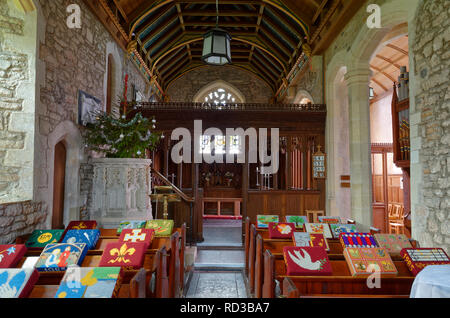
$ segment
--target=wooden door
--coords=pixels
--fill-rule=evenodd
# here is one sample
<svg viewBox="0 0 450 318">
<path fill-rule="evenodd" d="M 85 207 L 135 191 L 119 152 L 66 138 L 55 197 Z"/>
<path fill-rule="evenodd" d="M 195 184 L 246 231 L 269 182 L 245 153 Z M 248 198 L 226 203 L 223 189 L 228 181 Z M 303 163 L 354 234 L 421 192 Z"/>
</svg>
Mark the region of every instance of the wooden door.
<svg viewBox="0 0 450 318">
<path fill-rule="evenodd" d="M 54 167 L 53 199 L 52 229 L 60 229 L 64 228 L 64 207 L 65 185 L 66 156 L 66 148 L 62 141 L 55 146 Z"/>
</svg>

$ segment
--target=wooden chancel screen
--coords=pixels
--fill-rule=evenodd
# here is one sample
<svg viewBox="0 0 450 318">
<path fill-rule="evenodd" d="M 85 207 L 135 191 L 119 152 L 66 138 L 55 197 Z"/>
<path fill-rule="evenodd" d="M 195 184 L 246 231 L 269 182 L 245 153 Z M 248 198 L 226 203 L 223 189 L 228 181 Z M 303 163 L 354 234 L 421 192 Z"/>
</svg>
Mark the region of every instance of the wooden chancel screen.
<svg viewBox="0 0 450 318">
<path fill-rule="evenodd" d="M 173 218 L 177 226 L 185 222 L 192 225 L 193 241 L 201 241 L 203 215 L 207 214 L 217 206 L 216 202 L 208 203 L 212 198 L 223 200 L 220 208 L 222 214 L 233 216 L 235 199 L 241 201 L 240 212 L 243 218 L 248 216 L 255 222 L 257 214 L 305 215 L 307 210 L 325 210 L 325 179 L 314 179 L 313 174 L 313 155 L 319 148 L 326 153 L 325 138 L 326 105 L 254 104 L 238 104 L 218 110 L 203 104 L 187 103 L 142 103 L 138 109 L 148 118 L 155 116 L 158 122 L 158 128 L 165 136 L 158 149 L 151 154 L 154 164 L 154 184 L 172 184 L 187 199 L 169 206 L 169 218 Z M 263 165 L 259 163 L 237 163 L 237 152 L 235 156 L 235 163 L 226 163 L 227 142 L 233 143 L 231 136 L 215 136 L 206 142 L 223 145 L 223 163 L 187 163 L 177 164 L 172 161 L 171 154 L 172 148 L 180 141 L 170 141 L 173 130 L 180 127 L 188 129 L 191 133 L 192 150 L 194 139 L 202 136 L 194 136 L 194 120 L 202 120 L 202 132 L 211 127 L 219 128 L 225 134 L 227 128 L 238 129 L 254 128 L 257 132 L 262 128 L 267 128 L 267 139 L 270 150 L 271 128 L 279 128 L 279 170 L 273 174 L 261 175 Z M 246 139 L 245 155 L 248 160 L 248 137 Z"/>
</svg>

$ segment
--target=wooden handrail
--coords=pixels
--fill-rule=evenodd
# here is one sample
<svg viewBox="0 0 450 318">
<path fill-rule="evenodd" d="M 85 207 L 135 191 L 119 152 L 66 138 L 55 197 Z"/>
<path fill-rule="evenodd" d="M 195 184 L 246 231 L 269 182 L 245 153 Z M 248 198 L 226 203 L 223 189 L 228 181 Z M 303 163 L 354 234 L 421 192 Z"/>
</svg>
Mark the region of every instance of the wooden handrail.
<svg viewBox="0 0 450 318">
<path fill-rule="evenodd" d="M 163 175 L 158 171 L 157 171 L 152 168 L 152 173 L 162 180 L 163 183 L 168 186 L 172 187 L 172 188 L 176 194 L 177 193 L 185 202 L 191 203 L 195 203 L 195 199 L 187 195 L 181 190 L 177 187 L 171 182 Z"/>
</svg>

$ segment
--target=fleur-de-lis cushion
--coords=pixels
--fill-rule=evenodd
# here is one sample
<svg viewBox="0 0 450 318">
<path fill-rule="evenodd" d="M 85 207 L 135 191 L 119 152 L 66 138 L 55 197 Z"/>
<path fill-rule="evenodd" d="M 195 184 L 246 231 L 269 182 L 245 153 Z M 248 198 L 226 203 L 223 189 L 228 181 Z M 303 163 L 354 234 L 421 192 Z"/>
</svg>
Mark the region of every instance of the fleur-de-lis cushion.
<svg viewBox="0 0 450 318">
<path fill-rule="evenodd" d="M 143 243 L 145 243 L 147 249 L 150 247 L 154 236 L 155 236 L 155 230 L 151 229 L 124 229 L 121 234 L 119 238 L 119 242 Z"/>
<path fill-rule="evenodd" d="M 65 235 L 62 241 L 62 243 L 84 243 L 86 244 L 88 249 L 90 250 L 95 249 L 95 248 L 100 236 L 100 230 L 96 229 L 91 229 L 93 230 L 69 230 Z"/>
<path fill-rule="evenodd" d="M 122 267 L 126 269 L 139 269 L 143 267 L 144 260 L 147 247 L 145 243 L 119 242 L 113 242 L 107 244 L 103 252 L 99 265 L 99 267 Z"/>
<path fill-rule="evenodd" d="M 35 266 L 38 271 L 65 271 L 68 267 L 72 265 L 76 265 L 80 266 L 87 252 L 87 247 L 85 243 L 58 243 L 54 244 L 49 244 L 45 247 L 40 256 Z"/>
<path fill-rule="evenodd" d="M 343 253 L 350 270 L 352 276 L 360 276 L 364 277 L 372 274 L 376 271 L 383 275 L 397 275 L 398 272 L 388 253 L 386 249 L 382 248 L 345 248 Z"/>
<path fill-rule="evenodd" d="M 121 267 L 70 267 L 65 273 L 55 297 L 56 298 L 115 298 L 118 294 L 122 277 L 122 272 Z"/>
<path fill-rule="evenodd" d="M 155 235 L 156 237 L 167 236 L 171 236 L 172 234 L 173 229 L 174 225 L 174 220 L 169 220 L 158 219 L 154 220 L 151 220 L 147 221 L 146 228 L 148 229 L 152 229 L 155 231 Z"/>
<path fill-rule="evenodd" d="M 401 250 L 400 254 L 404 260 L 412 274 L 415 276 L 424 268 L 429 265 L 446 265 L 450 264 L 450 258 L 442 248 L 405 248 Z"/>
<path fill-rule="evenodd" d="M 292 239 L 293 234 L 295 230 L 295 224 L 293 223 L 280 223 L 270 222 L 268 227 L 269 233 L 269 237 L 272 239 Z"/>
<path fill-rule="evenodd" d="M 299 276 L 325 276 L 332 275 L 332 269 L 325 249 L 320 247 L 296 247 L 284 246 L 283 251 L 284 258 L 287 268 L 286 275 Z"/>
<path fill-rule="evenodd" d="M 61 239 L 64 232 L 64 230 L 35 230 L 31 235 L 25 244 L 28 249 L 42 249 L 48 244 L 59 243 Z"/>
<path fill-rule="evenodd" d="M 24 245 L 0 245 L 0 268 L 12 268 L 16 266 L 25 254 L 27 250 L 26 246 Z"/>
<path fill-rule="evenodd" d="M 26 298 L 29 294 L 34 286 L 37 282 L 39 278 L 39 274 L 37 270 L 33 269 L 0 269 L 0 298 Z"/>
</svg>

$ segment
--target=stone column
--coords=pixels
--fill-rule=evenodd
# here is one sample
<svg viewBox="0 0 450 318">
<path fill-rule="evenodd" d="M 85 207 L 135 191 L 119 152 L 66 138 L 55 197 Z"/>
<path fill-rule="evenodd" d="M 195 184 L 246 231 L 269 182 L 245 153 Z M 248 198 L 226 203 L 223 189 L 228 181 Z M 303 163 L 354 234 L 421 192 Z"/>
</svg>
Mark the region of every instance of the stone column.
<svg viewBox="0 0 450 318">
<path fill-rule="evenodd" d="M 372 223 L 372 186 L 370 140 L 370 118 L 369 95 L 369 77 L 371 73 L 368 67 L 362 67 L 347 70 L 345 77 L 348 87 L 349 109 L 350 159 L 351 183 L 351 217 L 357 222 L 358 228 L 362 231 L 368 231 Z"/>
</svg>

